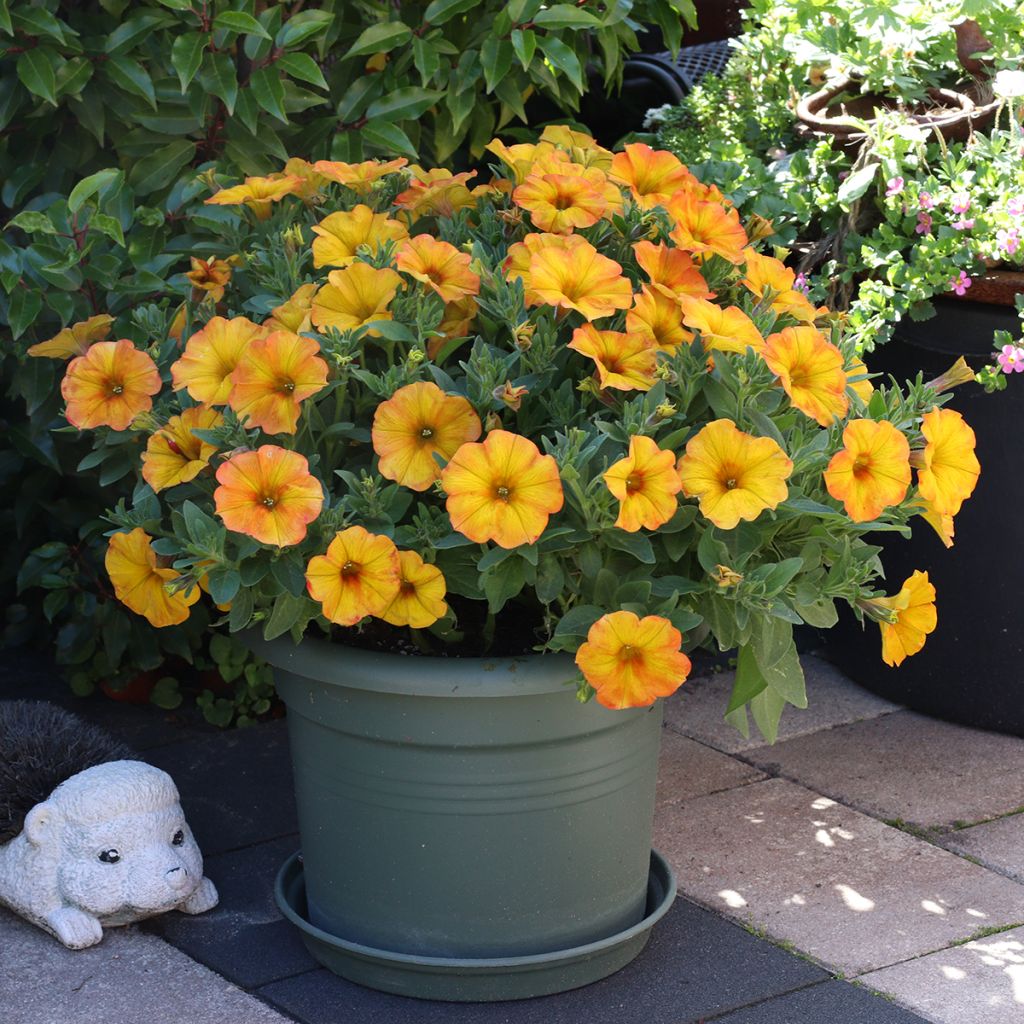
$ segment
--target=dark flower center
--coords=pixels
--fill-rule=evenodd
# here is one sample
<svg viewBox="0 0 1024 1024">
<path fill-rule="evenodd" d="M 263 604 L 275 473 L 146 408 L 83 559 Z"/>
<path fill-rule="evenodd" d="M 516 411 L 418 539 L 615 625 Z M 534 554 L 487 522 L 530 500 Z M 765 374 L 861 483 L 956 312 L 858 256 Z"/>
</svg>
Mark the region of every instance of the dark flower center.
<svg viewBox="0 0 1024 1024">
<path fill-rule="evenodd" d="M 119 396 L 123 394 L 124 390 L 124 386 L 119 383 L 115 383 L 110 386 L 111 394 L 115 396 Z"/>
<path fill-rule="evenodd" d="M 270 496 L 266 496 L 262 498 L 262 504 L 269 509 L 274 508 L 276 504 L 276 499 Z"/>
<path fill-rule="evenodd" d="M 434 430 L 430 426 L 426 426 L 421 429 L 420 434 L 421 438 L 426 439 L 432 438 L 434 434 Z"/>
<path fill-rule="evenodd" d="M 738 485 L 738 480 L 733 477 L 726 479 L 725 484 L 726 488 L 729 490 L 735 489 Z"/>
<path fill-rule="evenodd" d="M 643 479 L 641 474 L 631 474 L 626 480 L 626 490 L 628 494 L 632 494 L 642 490 L 643 484 Z"/>
<path fill-rule="evenodd" d="M 506 486 L 502 485 L 497 487 L 496 494 L 498 498 L 506 502 L 510 501 L 511 489 Z"/>
<path fill-rule="evenodd" d="M 358 574 L 360 566 L 352 560 L 348 560 L 342 565 L 341 574 L 344 577 L 349 577 Z"/>
</svg>

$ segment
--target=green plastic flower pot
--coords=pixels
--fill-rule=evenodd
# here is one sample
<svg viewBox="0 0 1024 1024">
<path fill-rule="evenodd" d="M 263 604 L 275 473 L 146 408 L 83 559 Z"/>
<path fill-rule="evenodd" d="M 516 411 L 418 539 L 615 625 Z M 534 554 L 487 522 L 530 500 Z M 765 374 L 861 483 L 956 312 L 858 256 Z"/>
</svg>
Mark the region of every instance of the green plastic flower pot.
<svg viewBox="0 0 1024 1024">
<path fill-rule="evenodd" d="M 287 914 L 301 926 L 313 955 L 338 973 L 372 986 L 430 998 L 517 999 L 579 986 L 609 974 L 638 953 L 647 937 L 634 931 L 669 904 L 675 887 L 662 880 L 652 896 L 651 834 L 662 706 L 617 712 L 575 701 L 574 666 L 567 656 L 529 656 L 512 659 L 436 659 L 380 654 L 309 639 L 302 642 L 253 640 L 251 646 L 271 663 L 288 716 L 302 847 L 301 907 L 294 877 L 278 894 Z M 465 987 L 453 976 L 449 985 L 429 968 L 439 961 L 490 962 L 493 984 Z M 386 972 L 354 971 L 350 957 L 330 956 L 323 935 L 388 960 Z M 586 950 L 622 938 L 628 953 L 588 958 Z M 592 959 L 593 974 L 578 969 L 581 960 Z M 508 972 L 492 966 L 508 960 Z"/>
</svg>

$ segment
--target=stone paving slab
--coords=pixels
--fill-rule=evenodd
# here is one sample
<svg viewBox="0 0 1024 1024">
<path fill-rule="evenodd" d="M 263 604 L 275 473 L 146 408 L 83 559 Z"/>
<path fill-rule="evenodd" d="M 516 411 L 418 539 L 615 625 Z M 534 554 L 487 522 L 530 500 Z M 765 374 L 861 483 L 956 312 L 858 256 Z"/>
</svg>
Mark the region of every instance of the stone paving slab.
<svg viewBox="0 0 1024 1024">
<path fill-rule="evenodd" d="M 477 1004 L 443 1003 L 378 993 L 346 981 L 322 969 L 259 988 L 259 995 L 305 1024 L 602 1024 L 687 1024 L 828 978 L 818 967 L 748 933 L 743 929 L 681 898 L 655 929 L 650 942 L 638 959 L 611 977 L 569 993 L 521 1001 Z"/>
<path fill-rule="evenodd" d="M 4 910 L 0 909 L 0 1018 L 7 1024 L 180 1024 L 286 1024 L 286 1019 L 258 999 L 237 988 L 155 936 L 132 929 L 109 930 L 101 944 L 86 950 L 68 951 L 53 938 Z"/>
<path fill-rule="evenodd" d="M 900 711 L 877 718 L 843 726 L 746 753 L 748 758 L 771 774 L 778 774 L 884 820 L 897 819 L 925 827 L 950 827 L 956 822 L 976 822 L 1015 810 L 1024 805 L 1024 739 L 955 725 L 909 711 Z"/>
<path fill-rule="evenodd" d="M 811 986 L 719 1017 L 710 1018 L 716 1024 L 921 1024 L 922 1018 L 861 987 L 842 981 L 832 981 Z"/>
<path fill-rule="evenodd" d="M 807 683 L 808 709 L 786 707 L 779 726 L 778 742 L 842 724 L 886 715 L 900 707 L 860 688 L 829 663 L 814 655 L 805 655 L 801 658 Z M 738 753 L 764 746 L 764 740 L 752 723 L 750 740 L 722 720 L 733 685 L 735 673 L 730 670 L 689 679 L 665 705 L 666 722 L 672 729 L 727 753 Z"/>
<path fill-rule="evenodd" d="M 927 956 L 864 975 L 859 981 L 872 989 L 887 994 L 898 1002 L 910 1006 L 938 1024 L 1021 1024 L 1024 1020 L 1024 928 L 1017 928 L 933 953 Z"/>
<path fill-rule="evenodd" d="M 942 837 L 940 841 L 944 847 L 956 853 L 973 857 L 986 867 L 1006 875 L 1024 884 L 1024 814 L 1015 814 L 989 822 L 953 832 Z"/>
<path fill-rule="evenodd" d="M 764 773 L 745 763 L 680 734 L 667 727 L 663 729 L 659 765 L 657 799 L 658 804 L 676 802 L 732 788 L 765 778 Z"/>
<path fill-rule="evenodd" d="M 745 921 L 847 975 L 858 974 L 927 953 L 967 938 L 981 927 L 1024 923 L 1024 887 L 1012 881 L 783 779 L 771 779 L 659 809 L 655 819 L 655 844 L 674 866 L 681 892 L 714 909 Z"/>
</svg>

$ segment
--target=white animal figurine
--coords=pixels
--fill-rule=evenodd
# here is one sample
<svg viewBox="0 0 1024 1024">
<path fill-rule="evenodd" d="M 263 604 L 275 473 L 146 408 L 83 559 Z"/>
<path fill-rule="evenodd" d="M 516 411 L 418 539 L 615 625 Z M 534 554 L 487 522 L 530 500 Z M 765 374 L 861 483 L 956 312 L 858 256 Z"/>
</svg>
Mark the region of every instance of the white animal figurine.
<svg viewBox="0 0 1024 1024">
<path fill-rule="evenodd" d="M 0 847 L 0 902 L 57 937 L 67 948 L 82 949 L 102 941 L 104 927 L 121 926 L 174 909 L 194 915 L 215 907 L 219 899 L 215 888 L 203 874 L 203 859 L 184 817 L 175 784 L 168 774 L 148 764 L 132 760 L 107 761 L 74 773 L 25 813 L 21 831 Z M 50 716 L 62 716 L 60 724 L 84 733 L 92 728 L 57 709 L 49 709 Z M 23 742 L 27 710 L 47 706 L 21 703 L 16 715 Z M 0 713 L 0 758 L 4 751 L 4 713 Z M 10 743 L 17 753 L 24 753 L 24 744 Z M 39 765 L 26 760 L 31 769 Z"/>
</svg>

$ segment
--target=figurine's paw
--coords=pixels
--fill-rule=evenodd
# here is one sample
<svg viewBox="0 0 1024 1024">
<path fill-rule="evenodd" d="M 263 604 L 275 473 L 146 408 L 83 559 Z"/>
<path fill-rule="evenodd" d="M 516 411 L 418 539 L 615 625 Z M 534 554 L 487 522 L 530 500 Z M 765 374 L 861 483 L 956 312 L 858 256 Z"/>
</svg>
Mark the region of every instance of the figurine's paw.
<svg viewBox="0 0 1024 1024">
<path fill-rule="evenodd" d="M 205 912 L 215 907 L 219 901 L 219 896 L 214 885 L 208 878 L 204 877 L 196 890 L 177 908 L 182 912 L 193 915 Z"/>
<path fill-rule="evenodd" d="M 102 926 L 97 918 L 73 907 L 63 907 L 49 914 L 45 920 L 46 925 L 65 946 L 71 949 L 83 949 L 99 943 L 103 937 Z"/>
</svg>

